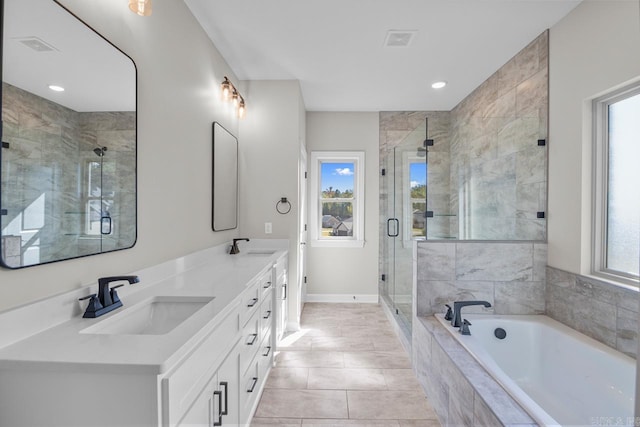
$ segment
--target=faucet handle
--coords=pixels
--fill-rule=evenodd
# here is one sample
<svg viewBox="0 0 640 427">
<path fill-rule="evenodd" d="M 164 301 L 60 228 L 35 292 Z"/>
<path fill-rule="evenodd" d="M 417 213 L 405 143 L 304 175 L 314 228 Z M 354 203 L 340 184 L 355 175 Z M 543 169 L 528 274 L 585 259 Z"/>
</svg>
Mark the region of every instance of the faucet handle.
<svg viewBox="0 0 640 427">
<path fill-rule="evenodd" d="M 88 314 L 93 314 L 99 310 L 103 308 L 103 307 L 98 298 L 96 293 L 80 298 L 79 297 L 79 301 L 90 299 L 89 303 L 87 307 L 83 316 L 84 317 L 96 317 Z"/>
<path fill-rule="evenodd" d="M 120 284 L 115 286 L 110 289 L 111 298 L 112 300 L 112 304 L 117 304 L 115 303 L 120 302 L 119 296 L 118 295 L 116 289 L 124 286 L 124 284 Z"/>
<path fill-rule="evenodd" d="M 447 306 L 447 311 L 444 317 L 445 320 L 449 321 L 453 319 L 453 314 L 451 306 L 449 304 L 445 304 L 446 308 Z"/>
<path fill-rule="evenodd" d="M 460 328 L 460 333 L 463 335 L 471 335 L 470 331 L 469 326 L 472 325 L 467 319 L 463 319 L 463 322 L 461 327 Z"/>
</svg>

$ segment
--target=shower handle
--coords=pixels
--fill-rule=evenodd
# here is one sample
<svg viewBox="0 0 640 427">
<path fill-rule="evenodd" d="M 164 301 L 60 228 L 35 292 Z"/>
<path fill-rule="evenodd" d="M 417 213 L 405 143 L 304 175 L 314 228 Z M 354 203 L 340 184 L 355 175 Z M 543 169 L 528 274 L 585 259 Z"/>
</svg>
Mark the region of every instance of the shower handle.
<svg viewBox="0 0 640 427">
<path fill-rule="evenodd" d="M 387 233 L 388 237 L 398 237 L 399 233 L 399 220 L 396 218 L 389 218 L 387 221 Z M 395 234 L 391 234 L 390 227 L 391 222 L 395 222 L 395 226 L 394 228 Z"/>
</svg>

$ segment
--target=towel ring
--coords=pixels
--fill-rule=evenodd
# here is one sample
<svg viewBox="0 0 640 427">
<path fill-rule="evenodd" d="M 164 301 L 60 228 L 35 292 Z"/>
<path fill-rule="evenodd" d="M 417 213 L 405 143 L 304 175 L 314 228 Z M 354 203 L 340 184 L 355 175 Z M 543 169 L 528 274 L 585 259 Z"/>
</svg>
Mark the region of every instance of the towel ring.
<svg viewBox="0 0 640 427">
<path fill-rule="evenodd" d="M 282 197 L 276 204 L 276 211 L 280 214 L 288 214 L 291 210 L 291 204 L 287 199 L 286 197 Z M 280 204 L 281 205 L 286 205 L 285 208 L 281 208 Z"/>
</svg>

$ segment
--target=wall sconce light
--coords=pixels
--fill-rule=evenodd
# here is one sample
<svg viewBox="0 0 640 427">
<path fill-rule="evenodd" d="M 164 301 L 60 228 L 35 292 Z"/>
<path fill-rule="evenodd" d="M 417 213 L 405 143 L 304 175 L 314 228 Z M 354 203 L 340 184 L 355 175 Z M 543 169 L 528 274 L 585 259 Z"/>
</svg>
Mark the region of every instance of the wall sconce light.
<svg viewBox="0 0 640 427">
<path fill-rule="evenodd" d="M 246 112 L 246 107 L 244 99 L 239 92 L 227 77 L 225 76 L 223 81 L 221 85 L 222 99 L 225 101 L 231 101 L 236 109 L 238 117 L 243 118 Z"/>
<path fill-rule="evenodd" d="M 151 15 L 152 11 L 152 0 L 129 0 L 129 7 L 131 11 L 141 16 L 147 16 Z"/>
</svg>

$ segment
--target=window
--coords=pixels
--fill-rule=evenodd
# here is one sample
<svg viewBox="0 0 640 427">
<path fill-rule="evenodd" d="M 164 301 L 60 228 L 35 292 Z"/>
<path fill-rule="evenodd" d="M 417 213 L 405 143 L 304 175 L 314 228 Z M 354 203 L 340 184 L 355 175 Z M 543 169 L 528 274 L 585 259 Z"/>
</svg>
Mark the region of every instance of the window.
<svg viewBox="0 0 640 427">
<path fill-rule="evenodd" d="M 420 157 L 414 153 L 403 153 L 403 190 L 405 219 L 404 224 L 411 224 L 411 226 L 404 227 L 404 240 L 426 239 L 426 219 L 427 205 L 426 201 L 427 189 L 427 165 L 424 157 Z"/>
<path fill-rule="evenodd" d="M 595 120 L 594 142 L 595 176 L 593 268 L 594 273 L 637 285 L 640 268 L 640 170 L 638 166 L 640 157 L 640 86 L 635 86 L 614 93 L 596 100 L 594 104 Z"/>
<path fill-rule="evenodd" d="M 310 221 L 311 242 L 312 246 L 320 246 L 363 247 L 364 240 L 364 152 L 311 152 L 311 171 L 310 194 L 311 198 Z"/>
<path fill-rule="evenodd" d="M 114 203 L 113 199 L 108 197 L 110 194 L 104 191 L 103 184 L 103 162 L 99 161 L 88 161 L 85 166 L 85 203 L 86 209 L 84 229 L 84 234 L 90 236 L 99 236 L 105 234 L 112 234 L 111 216 L 110 212 Z"/>
</svg>

